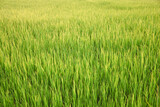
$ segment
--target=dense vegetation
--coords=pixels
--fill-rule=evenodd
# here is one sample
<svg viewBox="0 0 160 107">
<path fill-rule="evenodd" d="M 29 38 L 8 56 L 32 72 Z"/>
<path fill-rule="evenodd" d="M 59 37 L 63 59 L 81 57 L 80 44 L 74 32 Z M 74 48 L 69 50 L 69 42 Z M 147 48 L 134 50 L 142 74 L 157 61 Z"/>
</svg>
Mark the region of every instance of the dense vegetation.
<svg viewBox="0 0 160 107">
<path fill-rule="evenodd" d="M 13 106 L 56 106 L 70 106 L 75 107 L 88 106 L 92 107 L 93 106 L 123 106 L 134 107 L 136 106 L 143 107 L 147 106 L 160 107 L 160 2 L 155 0 L 128 0 L 124 1 L 120 0 L 0 0 L 0 107 Z"/>
</svg>

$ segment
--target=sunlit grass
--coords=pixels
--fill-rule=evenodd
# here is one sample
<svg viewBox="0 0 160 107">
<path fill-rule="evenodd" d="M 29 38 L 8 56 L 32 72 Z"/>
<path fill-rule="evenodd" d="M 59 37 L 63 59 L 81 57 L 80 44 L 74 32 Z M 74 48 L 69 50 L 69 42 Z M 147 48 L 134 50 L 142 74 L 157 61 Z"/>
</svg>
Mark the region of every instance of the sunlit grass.
<svg viewBox="0 0 160 107">
<path fill-rule="evenodd" d="M 147 106 L 160 107 L 160 47 L 160 5 L 158 0 L 137 1 L 97 0 L 49 0 L 45 1 L 41 0 L 0 0 L 0 106 L 52 106 L 120 106 L 126 106 L 131 107 L 140 106 Z"/>
</svg>

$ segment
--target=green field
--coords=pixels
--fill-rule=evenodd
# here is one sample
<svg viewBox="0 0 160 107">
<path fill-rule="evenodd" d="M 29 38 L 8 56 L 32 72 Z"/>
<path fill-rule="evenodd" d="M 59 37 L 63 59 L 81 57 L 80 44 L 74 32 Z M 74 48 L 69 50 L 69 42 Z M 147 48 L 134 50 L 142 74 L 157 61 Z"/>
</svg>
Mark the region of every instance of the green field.
<svg viewBox="0 0 160 107">
<path fill-rule="evenodd" d="M 19 107 L 39 107 L 43 106 L 56 107 L 116 107 L 122 106 L 133 107 L 160 107 L 160 0 L 75 0 L 0 0 L 0 107 L 10 107 L 14 106 Z"/>
</svg>

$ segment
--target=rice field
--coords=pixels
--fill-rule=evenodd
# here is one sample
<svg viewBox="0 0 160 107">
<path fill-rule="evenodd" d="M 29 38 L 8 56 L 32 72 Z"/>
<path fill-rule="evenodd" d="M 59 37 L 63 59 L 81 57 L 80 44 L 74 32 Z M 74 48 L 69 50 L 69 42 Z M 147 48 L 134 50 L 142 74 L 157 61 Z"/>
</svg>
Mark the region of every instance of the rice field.
<svg viewBox="0 0 160 107">
<path fill-rule="evenodd" d="M 0 107 L 10 107 L 14 106 L 31 107 L 116 107 L 160 107 L 160 0 L 0 0 Z"/>
</svg>

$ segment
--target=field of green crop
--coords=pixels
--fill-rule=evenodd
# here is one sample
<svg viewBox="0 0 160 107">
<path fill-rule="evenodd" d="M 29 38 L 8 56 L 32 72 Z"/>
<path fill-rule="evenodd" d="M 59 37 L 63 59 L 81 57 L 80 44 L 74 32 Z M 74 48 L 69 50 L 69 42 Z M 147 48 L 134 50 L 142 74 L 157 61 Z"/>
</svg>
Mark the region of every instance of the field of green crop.
<svg viewBox="0 0 160 107">
<path fill-rule="evenodd" d="M 10 107 L 14 106 L 31 107 L 33 106 L 38 107 L 42 106 L 47 107 L 83 107 L 117 107 L 121 106 L 134 107 L 160 107 L 160 1 L 156 0 L 74 0 L 0 0 L 0 107 Z"/>
</svg>

